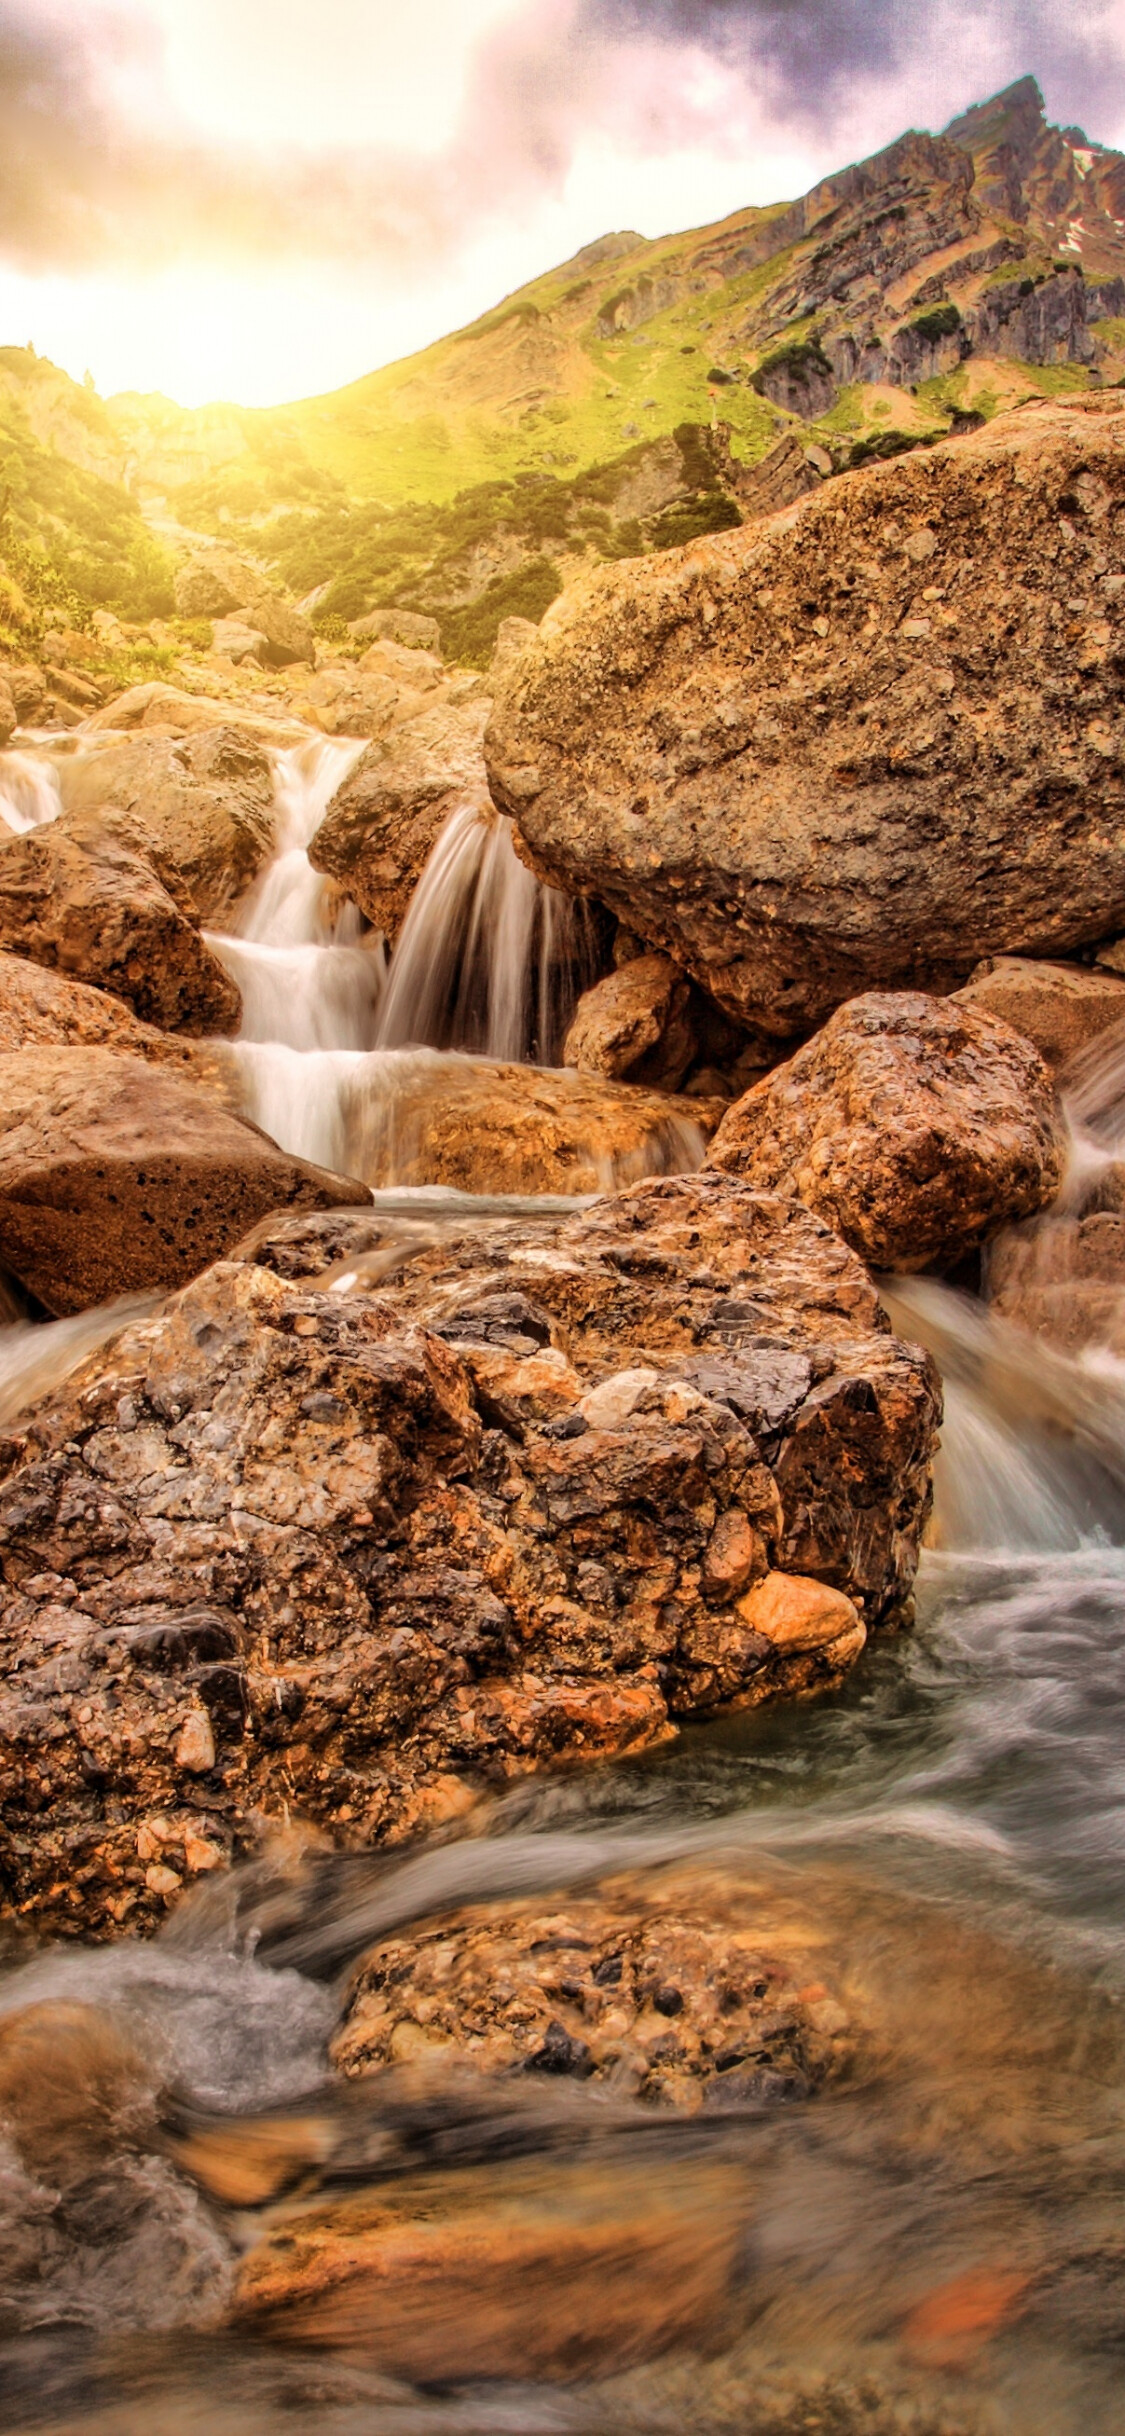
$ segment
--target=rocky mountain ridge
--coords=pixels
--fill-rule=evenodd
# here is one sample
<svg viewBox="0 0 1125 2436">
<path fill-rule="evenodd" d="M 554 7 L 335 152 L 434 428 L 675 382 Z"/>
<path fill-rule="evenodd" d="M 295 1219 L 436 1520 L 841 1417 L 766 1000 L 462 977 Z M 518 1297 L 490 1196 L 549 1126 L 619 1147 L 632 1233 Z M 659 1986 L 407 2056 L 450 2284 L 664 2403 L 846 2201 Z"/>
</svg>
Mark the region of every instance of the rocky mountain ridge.
<svg viewBox="0 0 1125 2436">
<path fill-rule="evenodd" d="M 482 666 L 504 615 L 539 617 L 581 563 L 664 548 L 776 507 L 835 470 L 933 440 L 1030 396 L 1116 381 L 1125 369 L 1125 159 L 1076 130 L 1050 126 L 1036 81 L 1028 76 L 935 135 L 912 131 L 872 158 L 830 175 L 798 201 L 740 212 L 713 226 L 653 241 L 622 231 L 589 246 L 461 331 L 332 395 L 269 411 L 218 405 L 187 411 L 162 398 L 98 398 L 28 350 L 0 349 L 5 534 L 46 551 L 87 603 L 134 616 L 171 614 L 171 560 L 207 535 L 250 556 L 329 628 L 393 603 L 439 618 L 446 653 Z M 88 531 L 112 513 L 130 528 L 100 553 Z M 134 572 L 125 590 L 114 571 L 124 555 Z M 60 462 L 71 497 L 58 498 Z"/>
</svg>

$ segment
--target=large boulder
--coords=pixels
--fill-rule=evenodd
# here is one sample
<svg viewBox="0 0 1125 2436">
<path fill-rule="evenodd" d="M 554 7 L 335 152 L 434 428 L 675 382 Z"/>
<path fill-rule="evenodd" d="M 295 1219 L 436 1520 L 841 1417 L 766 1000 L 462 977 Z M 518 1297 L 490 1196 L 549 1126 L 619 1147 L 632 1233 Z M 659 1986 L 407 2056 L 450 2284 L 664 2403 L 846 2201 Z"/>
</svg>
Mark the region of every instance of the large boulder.
<svg viewBox="0 0 1125 2436">
<path fill-rule="evenodd" d="M 792 1192 L 837 1230 L 864 1259 L 880 1269 L 952 1268 L 1010 1221 L 1032 1215 L 1053 1199 L 1061 1180 L 1065 1144 L 1050 1076 L 1032 1043 L 998 1018 L 956 1001 L 930 999 L 919 993 L 869 993 L 842 1006 L 812 1041 L 755 1086 L 725 1116 L 711 1147 L 710 1162 L 765 1189 Z"/>
<path fill-rule="evenodd" d="M 1049 1066 L 1056 1070 L 1112 1028 L 1125 1023 L 1125 979 L 1099 968 L 1013 957 L 987 959 L 955 995 L 961 1004 L 996 1015 L 1031 1040 Z"/>
<path fill-rule="evenodd" d="M 267 664 L 280 668 L 301 661 L 315 664 L 315 638 L 307 622 L 270 586 L 262 574 L 230 550 L 216 546 L 200 552 L 177 570 L 173 588 L 178 615 L 187 618 L 225 619 L 234 611 L 248 613 L 239 621 L 263 637 Z"/>
<path fill-rule="evenodd" d="M 60 763 L 59 778 L 67 832 L 89 845 L 113 838 L 149 862 L 165 885 L 209 925 L 222 927 L 275 845 L 274 765 L 263 743 L 226 724 L 177 741 L 163 735 L 142 734 L 109 743 Z"/>
<path fill-rule="evenodd" d="M 486 751 L 495 802 L 514 817 L 536 869 L 557 885 L 598 895 L 647 943 L 668 952 L 740 1019 L 785 1038 L 805 1034 L 844 1000 L 870 987 L 950 989 L 993 953 L 1059 954 L 1125 925 L 1125 641 L 1125 398 L 1109 393 L 1027 406 L 966 437 L 847 474 L 764 524 L 705 538 L 664 556 L 600 567 L 562 594 L 529 649 L 500 675 Z"/>
<path fill-rule="evenodd" d="M 107 1047 L 59 1048 L 40 1046 L 0 1057 L 0 1261 L 52 1314 L 71 1314 L 121 1294 L 177 1286 L 212 1262 L 268 1213 L 282 1208 L 324 1209 L 364 1200 L 363 1186 L 292 1158 L 259 1132 L 174 1075 Z"/>
<path fill-rule="evenodd" d="M 416 884 L 446 817 L 467 802 L 489 804 L 482 741 L 491 703 L 478 680 L 466 679 L 436 702 L 369 745 L 334 798 L 308 850 L 313 867 L 338 881 L 374 925 L 393 940 L 399 931 Z"/>
<path fill-rule="evenodd" d="M 64 817 L 0 845 L 0 948 L 117 994 L 143 1020 L 164 1029 L 199 1034 L 236 1032 L 242 1003 L 236 985 L 203 940 L 196 925 L 138 854 L 111 838 L 71 835 Z"/>
<path fill-rule="evenodd" d="M 586 1194 L 648 1174 L 696 1169 L 720 1114 L 720 1105 L 578 1074 L 421 1050 L 381 1058 L 372 1075 L 360 1066 L 344 1087 L 343 1124 L 346 1164 L 373 1186 L 437 1184 L 470 1192 Z"/>
<path fill-rule="evenodd" d="M 98 1931 L 155 1921 L 187 1880 L 259 1844 L 271 1821 L 294 1818 L 361 1847 L 455 1814 L 475 1792 L 537 1767 L 644 1748 L 667 1738 L 674 1719 L 838 1683 L 872 1629 L 905 1611 L 928 1507 L 939 1389 L 927 1356 L 893 1339 L 861 1264 L 809 1212 L 718 1176 L 651 1181 L 561 1219 L 448 1216 L 435 1237 L 380 1212 L 287 1219 L 180 1292 L 157 1318 L 130 1329 L 30 1412 L 0 1450 L 2 1872 L 5 1902 L 46 1926 Z"/>
</svg>

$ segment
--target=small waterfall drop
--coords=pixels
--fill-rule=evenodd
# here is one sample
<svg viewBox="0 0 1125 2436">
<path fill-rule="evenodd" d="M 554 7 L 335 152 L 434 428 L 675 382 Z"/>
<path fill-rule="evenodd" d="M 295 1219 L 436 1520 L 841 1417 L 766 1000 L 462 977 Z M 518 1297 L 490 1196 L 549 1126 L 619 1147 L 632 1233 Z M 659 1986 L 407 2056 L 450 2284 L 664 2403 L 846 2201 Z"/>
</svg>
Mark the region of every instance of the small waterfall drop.
<svg viewBox="0 0 1125 2436">
<path fill-rule="evenodd" d="M 500 1060 L 557 1064 L 577 994 L 593 976 L 586 908 L 536 880 L 515 853 L 508 818 L 468 801 L 447 818 L 419 880 L 395 952 L 378 1022 L 377 1046 L 390 1049 L 420 1046 L 473 1052 Z"/>
<path fill-rule="evenodd" d="M 585 909 L 533 878 L 516 856 L 508 820 L 476 803 L 461 804 L 445 821 L 416 889 L 388 974 L 383 940 L 363 930 L 362 916 L 309 863 L 307 848 L 329 804 L 364 745 L 316 738 L 277 757 L 277 851 L 241 907 L 237 930 L 209 940 L 243 993 L 243 1026 L 231 1049 L 244 1111 L 287 1150 L 373 1186 L 427 1184 L 444 1154 L 433 1151 L 432 1121 L 440 1107 L 471 1137 L 496 1065 L 548 1068 L 559 1060 L 575 998 L 594 973 L 592 927 Z M 576 1141 L 565 1189 L 579 1191 L 698 1166 L 704 1150 L 701 1130 L 672 1107 L 639 1147 L 597 1140 L 606 1111 L 592 1093 L 588 1144 Z M 559 1140 L 558 1085 L 543 1075 L 541 1122 Z M 498 1078 L 487 1118 L 500 1156 L 496 1129 L 512 1088 Z M 472 1173 L 491 1183 L 489 1139 L 483 1139 Z M 567 1098 L 569 1129 L 583 1120 Z"/>
<path fill-rule="evenodd" d="M 277 851 L 241 906 L 237 934 L 210 934 L 209 942 L 239 986 L 244 1006 L 240 1042 L 281 1045 L 299 1052 L 360 1051 L 374 1046 L 376 1010 L 385 979 L 385 956 L 380 939 L 362 940 L 362 920 L 354 906 L 340 904 L 337 890 L 309 862 L 307 848 L 332 798 L 363 749 L 362 742 L 311 740 L 277 756 Z M 274 1111 L 252 1110 L 257 1120 L 292 1149 L 297 1145 L 269 1121 L 272 1113 L 287 1121 L 281 1103 Z"/>
<path fill-rule="evenodd" d="M 25 833 L 53 821 L 62 809 L 57 769 L 51 760 L 20 751 L 0 753 L 0 820 L 16 833 Z"/>
</svg>

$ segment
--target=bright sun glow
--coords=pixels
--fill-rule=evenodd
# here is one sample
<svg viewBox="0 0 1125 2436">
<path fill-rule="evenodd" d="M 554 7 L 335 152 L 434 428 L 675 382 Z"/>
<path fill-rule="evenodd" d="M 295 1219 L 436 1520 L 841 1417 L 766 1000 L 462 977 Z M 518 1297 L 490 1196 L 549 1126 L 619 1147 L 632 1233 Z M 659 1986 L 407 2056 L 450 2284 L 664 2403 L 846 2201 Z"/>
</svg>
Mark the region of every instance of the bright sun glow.
<svg viewBox="0 0 1125 2436">
<path fill-rule="evenodd" d="M 30 341 L 79 379 L 88 368 L 101 392 L 158 389 L 190 406 L 221 398 L 264 405 L 337 387 L 456 328 L 609 229 L 631 227 L 653 237 L 805 190 L 824 172 L 916 125 L 935 125 L 1013 72 L 1010 27 L 965 0 L 945 0 L 964 41 L 914 46 L 907 64 L 854 73 L 829 111 L 785 119 L 747 68 L 748 51 L 659 42 L 645 19 L 585 0 L 232 0 L 0 0 L 0 11 L 46 44 L 78 141 L 58 133 L 37 86 L 13 130 L 47 128 L 41 219 L 54 223 L 58 169 L 86 144 L 69 203 L 75 243 L 30 244 L 0 216 L 0 341 Z"/>
</svg>

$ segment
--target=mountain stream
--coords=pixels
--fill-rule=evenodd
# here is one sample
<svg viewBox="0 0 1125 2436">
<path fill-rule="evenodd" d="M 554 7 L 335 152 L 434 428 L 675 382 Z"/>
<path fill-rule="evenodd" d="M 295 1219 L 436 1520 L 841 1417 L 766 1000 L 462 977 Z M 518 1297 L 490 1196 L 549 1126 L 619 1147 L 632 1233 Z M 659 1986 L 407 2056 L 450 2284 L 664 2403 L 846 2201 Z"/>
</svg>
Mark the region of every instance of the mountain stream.
<svg viewBox="0 0 1125 2436">
<path fill-rule="evenodd" d="M 1108 2436 L 1122 2425 L 1125 2334 L 1125 1367 L 1104 1351 L 1073 1360 L 1018 1334 L 976 1301 L 924 1280 L 887 1290 L 895 1325 L 938 1353 L 948 1411 L 914 1631 L 869 1649 L 837 1697 L 694 1728 L 647 1758 L 531 1782 L 428 1850 L 247 1867 L 187 1897 L 152 1943 L 10 1951 L 0 1981 L 0 2022 L 37 2002 L 89 2008 L 164 2093 L 160 2132 L 139 2130 L 125 2107 L 87 2155 L 80 2104 L 48 2084 L 34 2150 L 0 2152 L 0 2428 L 180 2436 L 497 2436 L 861 2436 Z M 622 1871 L 642 1882 L 675 1868 L 709 1872 L 737 1891 L 766 1943 L 800 1933 L 860 2024 L 851 2069 L 818 2095 L 780 2090 L 688 2118 L 539 2078 L 334 2081 L 327 2059 L 350 1969 L 371 1940 L 465 1902 L 538 1894 L 555 1903 Z M 257 1118 L 293 1147 L 347 1164 L 350 1093 L 383 1091 L 399 1060 L 480 1051 L 513 1055 L 546 1037 L 542 975 L 561 924 L 500 837 L 446 830 L 391 965 L 309 868 L 304 845 L 353 748 L 317 745 L 281 759 L 282 852 L 247 904 L 238 936 L 215 942 L 245 991 L 242 1061 Z M 226 2313 L 239 2255 L 257 2235 L 253 2208 L 208 2194 L 184 2168 L 175 2129 L 200 2120 L 236 2160 L 255 2125 L 299 2125 L 326 2190 L 391 2189 L 427 2207 L 442 2174 L 474 2205 L 476 2282 L 420 2281 L 393 2374 L 344 2326 L 334 2343 L 232 2332 Z M 123 1309 L 36 1327 L 15 1315 L 0 1336 L 0 1422 L 7 1423 L 129 1315 Z M 609 2259 L 570 2375 L 540 2364 L 564 2343 L 578 2236 Z M 1081 1155 L 1120 1154 L 1122 1058 L 1081 1113 Z M 541 2273 L 506 2265 L 513 2209 L 547 2225 Z M 645 2340 L 645 2327 L 686 2307 L 698 2285 L 709 2303 L 677 2348 Z M 405 972 L 447 1037 L 414 1042 Z M 439 1227 L 446 1197 L 431 1189 L 425 1217 Z M 415 1197 L 381 1195 L 410 1224 Z"/>
</svg>

